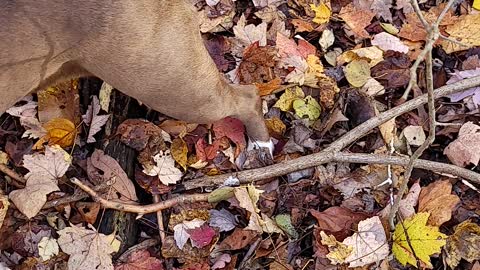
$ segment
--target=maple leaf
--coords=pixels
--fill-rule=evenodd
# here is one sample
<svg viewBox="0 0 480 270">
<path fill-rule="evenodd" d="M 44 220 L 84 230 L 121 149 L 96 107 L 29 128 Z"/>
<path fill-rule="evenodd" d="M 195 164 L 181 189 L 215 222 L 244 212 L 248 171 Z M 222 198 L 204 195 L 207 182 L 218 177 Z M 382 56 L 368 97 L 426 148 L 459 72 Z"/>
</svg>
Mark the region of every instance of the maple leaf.
<svg viewBox="0 0 480 270">
<path fill-rule="evenodd" d="M 392 8 L 392 0 L 374 0 L 371 4 L 370 8 L 377 16 L 377 18 L 382 18 L 389 22 L 393 21 L 392 20 L 392 15 L 390 11 L 390 8 Z"/>
<path fill-rule="evenodd" d="M 87 143 L 91 143 L 96 142 L 96 140 L 93 136 L 103 127 L 109 118 L 109 115 L 98 115 L 101 109 L 98 98 L 95 96 L 93 96 L 91 104 L 88 107 L 86 114 L 82 116 L 82 118 L 85 124 L 90 127 L 88 133 L 87 139 Z"/>
<path fill-rule="evenodd" d="M 58 146 L 46 147 L 45 150 L 45 154 L 24 155 L 24 167 L 30 171 L 24 176 L 27 180 L 25 188 L 12 191 L 9 196 L 12 201 L 19 210 L 29 218 L 34 217 L 41 209 L 47 200 L 46 195 L 59 189 L 57 185 L 57 179 L 64 175 L 71 163 L 71 156 Z"/>
<path fill-rule="evenodd" d="M 389 247 L 384 229 L 378 215 L 373 217 L 359 222 L 358 227 L 358 231 L 351 236 L 344 239 L 343 244 L 344 244 L 352 248 L 352 252 L 344 261 L 349 263 L 349 267 L 358 267 L 381 261 L 389 255 Z"/>
<path fill-rule="evenodd" d="M 216 233 L 211 227 L 206 224 L 203 224 L 202 226 L 195 228 L 191 229 L 187 229 L 193 247 L 202 248 L 208 246 L 212 241 Z"/>
<path fill-rule="evenodd" d="M 404 266 L 408 263 L 416 267 L 417 263 L 416 258 L 417 258 L 430 269 L 432 266 L 430 262 L 430 256 L 441 251 L 441 247 L 445 245 L 447 236 L 439 231 L 439 227 L 430 226 L 426 225 L 428 219 L 430 215 L 429 213 L 419 213 L 409 218 L 404 220 L 402 225 L 401 223 L 397 224 L 394 232 L 393 239 L 394 240 L 392 249 L 393 253 L 399 262 Z"/>
<path fill-rule="evenodd" d="M 267 37 L 267 23 L 263 22 L 257 26 L 250 24 L 246 25 L 246 19 L 244 13 L 233 28 L 236 39 L 240 41 L 245 47 L 253 43 L 258 41 L 260 46 L 265 46 L 267 43 L 266 35 Z"/>
<path fill-rule="evenodd" d="M 127 260 L 124 262 L 115 266 L 115 270 L 136 270 L 140 269 L 143 270 L 163 270 L 164 268 L 161 260 L 151 256 L 148 250 L 142 249 L 144 250 L 137 250 L 129 254 Z"/>
<path fill-rule="evenodd" d="M 68 260 L 68 269 L 85 270 L 97 269 L 102 270 L 113 269 L 111 254 L 118 251 L 121 242 L 115 239 L 115 234 L 105 235 L 94 230 L 93 226 L 89 225 L 92 229 L 92 230 L 72 225 L 70 226 L 58 231 L 59 236 L 58 243 L 62 250 L 70 256 Z"/>
<path fill-rule="evenodd" d="M 33 97 L 31 95 L 24 97 L 21 101 L 27 102 L 22 105 L 9 108 L 6 112 L 13 116 L 20 118 L 20 124 L 26 129 L 22 137 L 32 138 L 33 139 L 42 137 L 46 135 L 47 131 L 43 127 L 36 116 L 37 114 L 37 102 L 33 101 Z"/>
<path fill-rule="evenodd" d="M 164 185 L 175 184 L 180 180 L 183 175 L 179 169 L 175 167 L 175 162 L 171 155 L 169 150 L 164 152 L 162 151 L 158 154 L 153 157 L 153 158 L 156 163 L 157 164 L 147 171 L 144 167 L 143 172 L 148 175 L 153 176 L 157 176 L 158 174 L 159 179 Z"/>
</svg>

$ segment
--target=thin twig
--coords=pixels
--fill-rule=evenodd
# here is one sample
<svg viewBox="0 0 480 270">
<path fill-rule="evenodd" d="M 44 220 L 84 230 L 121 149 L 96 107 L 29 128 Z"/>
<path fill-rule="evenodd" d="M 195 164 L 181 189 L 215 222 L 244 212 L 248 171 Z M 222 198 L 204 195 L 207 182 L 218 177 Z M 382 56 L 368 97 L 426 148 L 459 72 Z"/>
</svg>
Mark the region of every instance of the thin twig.
<svg viewBox="0 0 480 270">
<path fill-rule="evenodd" d="M 165 243 L 165 236 L 166 238 L 164 226 L 163 219 L 162 211 L 160 210 L 156 212 L 157 221 L 159 232 L 160 239 L 162 244 Z M 159 194 L 154 194 L 153 197 L 153 201 L 154 203 L 158 203 L 161 202 L 161 198 Z"/>
<path fill-rule="evenodd" d="M 0 172 L 1 172 L 8 176 L 20 184 L 21 184 L 25 185 L 26 181 L 25 178 L 24 178 L 13 170 L 9 168 L 4 164 L 0 164 Z"/>
<path fill-rule="evenodd" d="M 435 22 L 431 26 L 427 25 L 424 25 L 428 39 L 427 44 L 422 52 L 423 54 L 425 51 L 426 75 L 427 97 L 429 120 L 429 134 L 427 138 L 417 150 L 413 153 L 407 166 L 405 169 L 404 177 L 404 181 L 401 185 L 396 198 L 389 215 L 389 221 L 391 231 L 395 230 L 395 217 L 398 211 L 401 200 L 407 189 L 410 177 L 414 167 L 413 164 L 433 142 L 435 140 L 436 116 L 434 92 L 433 79 L 433 60 L 432 53 L 433 45 L 440 36 L 439 29 L 438 27 L 441 21 L 447 13 L 455 0 L 449 0 L 449 1 Z M 416 9 L 415 11 L 420 21 L 423 17 L 421 11 Z M 417 0 L 410 0 L 414 3 L 418 6 Z M 404 94 L 403 98 L 407 98 Z M 412 77 L 409 84 L 412 82 Z M 415 69 L 415 75 L 416 73 L 416 67 Z"/>
<path fill-rule="evenodd" d="M 153 213 L 162 210 L 167 209 L 179 204 L 186 203 L 200 202 L 207 201 L 209 194 L 198 194 L 184 195 L 156 203 L 147 205 L 136 205 L 120 202 L 114 201 L 110 201 L 103 198 L 99 195 L 91 188 L 86 185 L 76 178 L 73 178 L 69 180 L 87 193 L 96 201 L 102 204 L 104 208 L 127 212 L 142 214 Z"/>
</svg>

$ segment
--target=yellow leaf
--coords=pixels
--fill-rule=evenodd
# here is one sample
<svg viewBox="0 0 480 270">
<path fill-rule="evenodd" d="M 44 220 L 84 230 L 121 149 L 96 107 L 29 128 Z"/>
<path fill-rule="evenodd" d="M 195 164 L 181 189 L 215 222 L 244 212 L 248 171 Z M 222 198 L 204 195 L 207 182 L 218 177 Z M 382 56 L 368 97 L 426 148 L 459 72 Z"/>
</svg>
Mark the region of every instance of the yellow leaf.
<svg viewBox="0 0 480 270">
<path fill-rule="evenodd" d="M 308 117 L 308 119 L 313 121 L 319 118 L 320 116 L 321 108 L 317 101 L 312 97 L 308 96 L 304 99 L 300 99 L 294 100 L 293 105 L 295 112 L 298 116 L 302 118 L 304 117 Z"/>
<path fill-rule="evenodd" d="M 393 35 L 397 35 L 399 32 L 399 31 L 393 24 L 387 23 L 380 23 L 381 27 L 387 32 Z"/>
<path fill-rule="evenodd" d="M 461 16 L 459 21 L 454 24 L 447 26 L 446 31 L 451 39 L 455 40 L 463 44 L 463 45 L 451 42 L 447 40 L 443 40 L 441 44 L 446 53 L 450 53 L 458 51 L 466 50 L 476 46 L 480 46 L 480 14 L 470 14 L 468 15 Z"/>
<path fill-rule="evenodd" d="M 278 137 L 283 135 L 286 129 L 286 125 L 277 117 L 273 117 L 268 119 L 267 120 L 266 118 L 265 123 L 270 134 L 274 136 L 278 136 Z"/>
<path fill-rule="evenodd" d="M 473 3 L 472 7 L 477 10 L 480 10 L 480 0 L 474 0 Z"/>
<path fill-rule="evenodd" d="M 347 245 L 337 241 L 335 237 L 332 235 L 328 235 L 323 231 L 320 232 L 321 239 L 321 243 L 326 246 L 328 247 L 329 253 L 325 256 L 334 264 L 340 264 L 344 263 L 347 257 L 352 253 L 353 249 L 353 247 Z"/>
<path fill-rule="evenodd" d="M 187 145 L 184 140 L 179 137 L 173 140 L 170 148 L 172 156 L 178 164 L 180 164 L 185 171 L 187 167 L 188 157 L 187 158 L 188 149 Z"/>
<path fill-rule="evenodd" d="M 380 62 L 383 61 L 383 51 L 377 47 L 376 46 L 372 46 L 370 47 L 361 48 L 348 51 L 347 51 L 340 56 L 338 57 L 337 62 L 338 61 L 340 65 L 346 62 L 350 62 L 354 60 L 365 60 L 370 63 L 369 64 L 371 68 Z"/>
<path fill-rule="evenodd" d="M 312 21 L 316 23 L 319 24 L 327 23 L 329 20 L 331 15 L 331 11 L 329 7 L 323 3 L 322 2 L 319 6 L 313 5 L 315 4 L 310 4 L 310 8 L 315 12 L 315 17 Z"/>
<path fill-rule="evenodd" d="M 417 266 L 416 257 L 429 268 L 431 268 L 430 256 L 440 252 L 442 247 L 446 244 L 446 235 L 440 232 L 438 227 L 430 226 L 425 225 L 430 215 L 429 213 L 419 213 L 407 219 L 402 223 L 397 224 L 394 232 L 393 239 L 394 240 L 392 249 L 393 253 L 399 262 L 404 266 L 408 263 L 414 266 Z M 407 234 L 408 236 L 408 242 L 407 242 Z"/>
<path fill-rule="evenodd" d="M 64 118 L 54 118 L 48 122 L 43 126 L 47 132 L 47 133 L 44 137 L 40 138 L 38 142 L 34 145 L 33 149 L 43 149 L 43 144 L 47 141 L 49 145 L 58 144 L 61 148 L 65 148 L 73 145 L 77 134 L 76 128 L 72 121 Z"/>
<path fill-rule="evenodd" d="M 301 88 L 297 86 L 298 87 L 290 88 L 286 89 L 284 94 L 281 95 L 279 99 L 274 105 L 274 107 L 276 107 L 283 111 L 290 111 L 292 108 L 293 101 L 297 99 L 302 99 L 305 97 L 304 93 Z"/>
<path fill-rule="evenodd" d="M 348 64 L 345 69 L 345 75 L 347 80 L 352 86 L 357 87 L 361 87 L 371 78 L 370 71 L 370 67 L 367 61 L 363 60 L 354 60 Z"/>
</svg>

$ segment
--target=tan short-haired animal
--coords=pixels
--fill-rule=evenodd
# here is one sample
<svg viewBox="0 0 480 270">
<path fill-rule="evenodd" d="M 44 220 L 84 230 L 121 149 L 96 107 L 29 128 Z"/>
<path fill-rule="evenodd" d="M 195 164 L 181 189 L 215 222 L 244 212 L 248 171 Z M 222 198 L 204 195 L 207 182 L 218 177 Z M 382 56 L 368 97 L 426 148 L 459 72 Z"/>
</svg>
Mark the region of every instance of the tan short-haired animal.
<svg viewBox="0 0 480 270">
<path fill-rule="evenodd" d="M 197 19 L 191 5 L 183 0 L 79 0 L 75 1 L 55 0 L 1 0 L 0 8 L 0 114 L 24 96 L 35 90 L 68 78 L 95 75 L 119 90 L 158 111 L 175 118 L 196 123 L 209 123 L 228 116 L 236 117 L 245 124 L 249 137 L 255 141 L 264 142 L 271 148 L 271 144 L 261 111 L 261 101 L 254 86 L 229 85 L 219 73 L 202 42 Z"/>
</svg>

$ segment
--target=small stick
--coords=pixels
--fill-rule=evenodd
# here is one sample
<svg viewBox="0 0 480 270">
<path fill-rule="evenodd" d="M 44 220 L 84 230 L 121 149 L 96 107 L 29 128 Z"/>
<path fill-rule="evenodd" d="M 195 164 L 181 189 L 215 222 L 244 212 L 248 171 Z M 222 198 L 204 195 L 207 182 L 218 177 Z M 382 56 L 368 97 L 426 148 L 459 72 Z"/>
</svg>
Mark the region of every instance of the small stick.
<svg viewBox="0 0 480 270">
<path fill-rule="evenodd" d="M 120 202 L 115 201 L 111 201 L 104 199 L 99 195 L 92 189 L 86 185 L 76 178 L 72 178 L 70 181 L 81 189 L 87 193 L 96 201 L 102 204 L 104 208 L 112 209 L 120 211 L 127 212 L 142 214 L 152 213 L 172 207 L 179 204 L 184 203 L 203 202 L 208 200 L 208 194 L 198 194 L 184 195 L 180 196 L 167 200 L 152 204 L 146 205 L 136 205 Z"/>
</svg>

